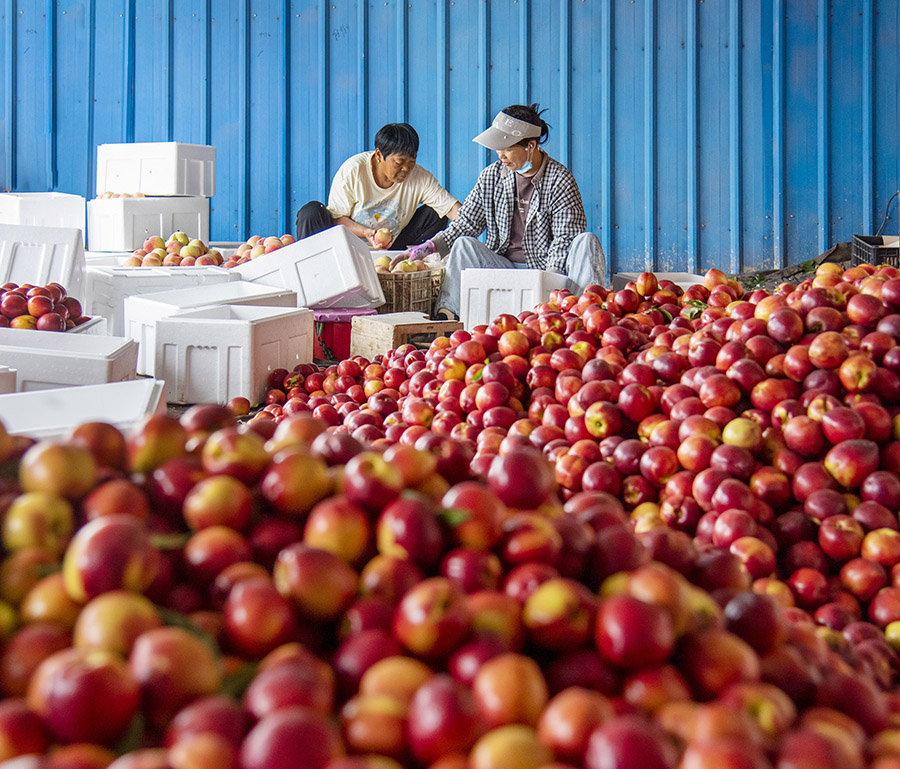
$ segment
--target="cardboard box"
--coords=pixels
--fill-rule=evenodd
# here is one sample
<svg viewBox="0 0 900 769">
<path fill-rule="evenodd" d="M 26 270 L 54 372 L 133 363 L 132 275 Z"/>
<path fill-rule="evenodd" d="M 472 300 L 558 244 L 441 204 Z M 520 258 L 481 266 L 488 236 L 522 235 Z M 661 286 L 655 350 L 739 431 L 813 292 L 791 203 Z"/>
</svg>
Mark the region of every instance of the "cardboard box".
<svg viewBox="0 0 900 769">
<path fill-rule="evenodd" d="M 126 297 L 124 304 L 125 335 L 138 342 L 137 374 L 155 376 L 156 338 L 156 324 L 159 319 L 189 310 L 204 307 L 226 305 L 297 307 L 296 293 L 285 289 L 279 289 L 243 281 L 233 281 L 225 283 L 200 286 Z"/>
<path fill-rule="evenodd" d="M 384 304 L 385 298 L 369 251 L 360 240 L 345 227 L 339 225 L 231 268 L 244 280 L 296 291 L 300 306 L 312 308 L 351 307 L 376 307 Z"/>
<path fill-rule="evenodd" d="M 150 379 L 142 379 L 132 381 L 64 388 L 38 392 L 26 392 L 0 396 L 0 420 L 5 426 L 8 432 L 43 439 L 64 437 L 77 425 L 95 421 L 106 422 L 126 432 L 148 415 L 165 412 L 162 382 Z"/>
<path fill-rule="evenodd" d="M 75 228 L 85 231 L 85 198 L 79 195 L 54 192 L 14 192 L 0 194 L 0 224 L 18 224 L 42 227 Z"/>
<path fill-rule="evenodd" d="M 181 404 L 211 402 L 223 404 L 238 396 L 248 397 L 253 403 L 259 401 L 265 393 L 269 372 L 276 368 L 291 369 L 298 364 L 312 361 L 314 331 L 313 312 L 307 309 L 223 305 L 185 312 L 159 319 L 156 324 L 156 375 L 166 381 L 165 396 L 168 402 Z"/>
<path fill-rule="evenodd" d="M 407 312 L 353 317 L 351 324 L 351 333 L 350 354 L 363 356 L 371 361 L 377 355 L 382 355 L 391 350 L 416 338 L 429 341 L 437 336 L 446 336 L 464 327 L 460 321 L 432 321 L 422 313 Z"/>
<path fill-rule="evenodd" d="M 66 333 L 36 332 L 2 328 L 0 332 L 0 359 L 6 365 L 17 369 L 17 392 L 132 380 L 136 377 L 137 344 L 133 340 L 116 337 Z"/>
<path fill-rule="evenodd" d="M 129 252 L 141 247 L 148 236 L 160 236 L 165 239 L 174 232 L 183 232 L 206 243 L 209 239 L 209 198 L 194 196 L 190 197 L 126 197 L 91 200 L 87 202 L 88 245 L 91 252 Z"/>
<path fill-rule="evenodd" d="M 696 284 L 703 284 L 704 280 L 704 276 L 683 272 L 660 272 L 655 274 L 658 280 L 669 280 L 677 284 L 683 289 Z M 617 291 L 623 289 L 629 281 L 636 280 L 640 273 L 634 272 L 622 272 L 613 274 L 612 288 Z"/>
<path fill-rule="evenodd" d="M 542 270 L 513 268 L 509 269 L 466 269 L 461 272 L 461 291 L 460 318 L 467 330 L 477 325 L 489 324 L 500 314 L 517 315 L 522 312 L 531 310 L 537 305 L 548 300 L 551 290 L 567 287 L 567 277 L 561 274 Z"/>
<path fill-rule="evenodd" d="M 0 283 L 13 282 L 20 284 L 27 283 L 42 285 L 52 282 L 60 283 L 68 293 L 84 303 L 85 297 L 84 282 L 85 264 L 82 231 L 76 228 L 58 228 L 21 225 L 0 225 Z"/>
<path fill-rule="evenodd" d="M 120 336 L 125 334 L 124 303 L 126 297 L 176 289 L 236 281 L 240 277 L 234 270 L 217 267 L 136 267 L 95 266 L 91 265 L 86 270 L 86 301 L 85 313 L 91 316 L 100 315 L 107 319 L 110 334 Z"/>
<path fill-rule="evenodd" d="M 105 192 L 124 193 L 140 193 L 153 196 L 200 196 L 208 198 L 215 194 L 215 170 L 216 148 L 211 146 L 172 142 L 100 144 L 97 149 L 97 196 Z"/>
</svg>

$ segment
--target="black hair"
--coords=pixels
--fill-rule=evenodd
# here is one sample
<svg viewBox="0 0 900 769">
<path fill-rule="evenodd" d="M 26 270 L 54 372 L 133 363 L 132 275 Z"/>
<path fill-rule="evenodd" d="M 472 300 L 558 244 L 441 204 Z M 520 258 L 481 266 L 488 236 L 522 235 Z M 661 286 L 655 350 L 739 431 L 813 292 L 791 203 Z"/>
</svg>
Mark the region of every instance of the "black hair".
<svg viewBox="0 0 900 769">
<path fill-rule="evenodd" d="M 543 144 L 549 139 L 549 125 L 543 120 L 541 116 L 547 109 L 540 110 L 538 102 L 530 105 L 512 105 L 503 109 L 502 112 L 515 118 L 541 128 L 540 137 L 531 137 L 516 143 L 525 147 L 532 139 L 536 138 L 538 144 Z"/>
<path fill-rule="evenodd" d="M 413 127 L 407 123 L 390 123 L 381 127 L 375 135 L 375 146 L 385 158 L 392 154 L 401 154 L 416 157 L 419 146 L 419 136 Z"/>
</svg>

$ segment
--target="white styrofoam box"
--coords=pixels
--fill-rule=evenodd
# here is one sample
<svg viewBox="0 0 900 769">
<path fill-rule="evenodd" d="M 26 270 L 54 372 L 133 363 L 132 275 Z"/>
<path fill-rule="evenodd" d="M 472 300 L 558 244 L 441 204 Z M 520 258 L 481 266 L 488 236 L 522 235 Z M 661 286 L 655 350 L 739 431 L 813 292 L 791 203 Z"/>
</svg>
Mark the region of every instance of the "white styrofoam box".
<svg viewBox="0 0 900 769">
<path fill-rule="evenodd" d="M 461 291 L 460 318 L 467 330 L 481 324 L 490 324 L 498 315 L 506 313 L 516 315 L 520 312 L 533 309 L 536 305 L 547 300 L 552 290 L 566 287 L 567 275 L 534 269 L 514 269 L 464 269 L 461 273 Z"/>
<path fill-rule="evenodd" d="M 0 422 L 4 423 L 8 432 L 41 439 L 64 437 L 77 425 L 97 421 L 111 424 L 123 431 L 127 431 L 146 416 L 165 412 L 165 402 L 162 398 L 164 383 L 153 379 L 138 380 L 46 390 L 38 392 L 24 392 L 0 396 Z"/>
<path fill-rule="evenodd" d="M 102 144 L 97 147 L 97 196 L 105 192 L 126 193 L 142 192 L 146 195 L 171 196 L 182 195 L 212 197 L 215 192 L 215 170 L 216 148 L 211 146 L 171 142 L 146 142 L 138 143 Z"/>
<path fill-rule="evenodd" d="M 42 285 L 52 282 L 60 283 L 68 293 L 83 302 L 85 263 L 82 230 L 74 228 L 37 227 L 26 225 L 0 225 L 0 283 L 13 282 L 20 284 L 27 283 Z"/>
<path fill-rule="evenodd" d="M 243 396 L 256 403 L 265 393 L 269 371 L 282 367 L 291 369 L 298 364 L 313 360 L 314 314 L 310 309 L 223 305 L 184 312 L 156 321 L 156 375 L 166 382 L 166 401 L 174 403 L 192 403 L 215 402 L 223 404 L 234 397 Z"/>
<path fill-rule="evenodd" d="M 91 251 L 85 251 L 85 260 L 87 265 L 92 266 L 127 266 L 126 261 L 134 255 L 134 251 L 105 252 Z M 224 261 L 232 254 L 227 250 L 218 249 L 222 255 Z M 210 244 L 210 249 L 217 247 L 214 244 Z M 215 266 L 213 265 L 193 265 L 196 266 Z"/>
<path fill-rule="evenodd" d="M 0 194 L 0 224 L 20 224 L 43 227 L 77 228 L 85 232 L 85 198 L 79 195 L 54 192 L 14 192 Z"/>
<path fill-rule="evenodd" d="M 85 261 L 87 266 L 124 266 L 125 260 L 129 257 L 133 255 L 133 251 L 103 252 L 85 250 Z"/>
<path fill-rule="evenodd" d="M 0 358 L 4 364 L 17 369 L 17 391 L 24 391 L 131 380 L 136 376 L 137 345 L 133 340 L 117 337 L 45 332 L 35 332 L 2 328 L 0 332 Z"/>
<path fill-rule="evenodd" d="M 14 393 L 16 389 L 17 372 L 15 368 L 10 368 L 0 364 L 0 394 Z M 1 417 L 0 421 L 3 421 Z"/>
<path fill-rule="evenodd" d="M 156 235 L 166 238 L 174 232 L 184 232 L 191 237 L 207 242 L 209 238 L 209 199 L 201 196 L 184 197 L 127 197 L 96 199 L 87 202 L 88 245 L 91 252 L 115 252 L 132 251 L 142 246 L 147 237 Z"/>
<path fill-rule="evenodd" d="M 234 270 L 216 267 L 125 267 L 90 265 L 86 273 L 86 305 L 83 311 L 90 316 L 101 315 L 108 320 L 108 332 L 113 335 L 123 335 L 125 330 L 124 315 L 124 302 L 126 297 L 181 288 L 222 283 L 239 280 L 240 276 Z"/>
<path fill-rule="evenodd" d="M 696 284 L 703 284 L 704 280 L 704 276 L 683 272 L 658 272 L 654 273 L 658 280 L 669 280 L 675 283 L 683 289 Z M 634 272 L 622 272 L 613 274 L 613 290 L 617 291 L 623 289 L 629 281 L 636 280 L 640 273 Z"/>
<path fill-rule="evenodd" d="M 343 307 L 376 307 L 384 304 L 384 296 L 369 249 L 346 227 L 339 225 L 288 245 L 232 268 L 243 280 L 291 289 L 297 293 L 299 305 L 312 308 Z"/>
<path fill-rule="evenodd" d="M 156 323 L 159 319 L 188 310 L 211 306 L 229 305 L 297 307 L 297 297 L 293 291 L 256 284 L 244 281 L 233 282 L 159 292 L 126 298 L 124 308 L 125 334 L 139 343 L 137 373 L 153 376 L 155 367 Z"/>
<path fill-rule="evenodd" d="M 67 330 L 65 333 L 70 334 L 77 334 L 97 336 L 108 336 L 108 322 L 103 316 L 94 316 L 84 323 Z M 52 333 L 50 332 L 41 332 L 44 333 Z"/>
<path fill-rule="evenodd" d="M 211 242 L 207 244 L 209 249 L 215 249 L 222 255 L 223 259 L 227 259 L 234 254 L 237 249 L 241 244 L 240 242 Z"/>
<path fill-rule="evenodd" d="M 66 330 L 64 333 L 68 335 L 77 334 L 92 336 L 107 336 L 107 323 L 105 318 L 99 316 L 91 318 L 82 324 Z M 21 333 L 37 333 L 42 335 L 49 334 L 56 334 L 62 332 L 33 329 L 19 329 L 3 327 L 11 331 L 17 331 Z"/>
</svg>

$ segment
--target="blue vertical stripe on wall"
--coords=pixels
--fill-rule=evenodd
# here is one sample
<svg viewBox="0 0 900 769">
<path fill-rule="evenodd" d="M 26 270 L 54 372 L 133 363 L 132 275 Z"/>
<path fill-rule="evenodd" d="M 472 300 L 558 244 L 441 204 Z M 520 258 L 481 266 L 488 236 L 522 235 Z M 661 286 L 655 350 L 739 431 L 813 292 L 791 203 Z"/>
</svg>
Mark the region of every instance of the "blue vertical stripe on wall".
<svg viewBox="0 0 900 769">
<path fill-rule="evenodd" d="M 644 32 L 643 51 L 643 99 L 644 131 L 643 156 L 644 246 L 651 269 L 657 270 L 656 231 L 656 158 L 655 153 L 656 115 L 655 83 L 656 69 L 656 25 L 655 0 L 644 0 L 643 21 Z"/>
<path fill-rule="evenodd" d="M 772 147 L 773 185 L 773 230 L 774 268 L 784 267 L 788 262 L 785 252 L 786 247 L 784 233 L 785 222 L 784 209 L 784 188 L 785 184 L 784 165 L 784 153 L 785 149 L 784 138 L 784 89 L 785 85 L 784 62 L 784 0 L 773 0 L 773 11 L 772 15 L 773 25 L 773 94 L 772 117 L 773 130 Z"/>
<path fill-rule="evenodd" d="M 874 177 L 872 187 L 874 195 L 874 217 L 877 224 L 881 224 L 889 198 L 900 189 L 900 154 L 897 150 L 898 121 L 890 116 L 900 110 L 900 79 L 895 75 L 900 64 L 900 31 L 896 28 L 900 20 L 900 8 L 897 3 L 875 2 L 874 47 L 876 53 L 873 78 L 874 86 L 873 133 Z M 891 206 L 891 220 L 885 227 L 885 231 L 896 235 L 900 229 L 899 201 L 895 201 Z"/>
<path fill-rule="evenodd" d="M 211 236 L 220 241 L 293 231 L 296 209 L 308 200 L 326 198 L 333 174 L 347 156 L 372 147 L 374 132 L 385 122 L 409 120 L 421 134 L 419 159 L 458 199 L 464 199 L 484 165 L 496 156 L 471 142 L 502 106 L 539 101 L 552 128 L 548 152 L 571 166 L 580 186 L 590 229 L 601 237 L 611 271 L 768 268 L 801 261 L 856 232 L 875 232 L 890 196 L 900 188 L 900 153 L 896 153 L 896 127 L 900 118 L 900 0 L 550 0 L 421 2 L 375 0 L 0 0 L 0 189 L 28 191 L 56 190 L 94 196 L 96 146 L 104 142 L 172 140 L 213 144 L 217 150 L 217 192 L 211 203 Z M 888 232 L 900 230 L 895 207 Z"/>
<path fill-rule="evenodd" d="M 742 217 L 741 250 L 742 262 L 768 269 L 774 267 L 773 161 L 773 149 L 775 145 L 773 119 L 773 33 L 773 0 L 742 3 L 741 42 L 741 74 L 740 124 Z"/>
<path fill-rule="evenodd" d="M 4 0 L 0 9 L 0 21 L 3 25 L 2 33 L 3 45 L 2 53 L 4 70 L 3 76 L 0 80 L 0 102 L 4 111 L 0 116 L 0 128 L 3 132 L 3 157 L 0 157 L 0 188 L 11 189 L 16 187 L 16 175 L 15 171 L 16 151 L 15 139 L 16 101 L 15 95 L 17 70 L 16 63 L 17 56 L 15 44 L 15 0 Z"/>
<path fill-rule="evenodd" d="M 785 205 L 785 235 L 787 252 L 801 261 L 817 254 L 816 202 L 817 198 L 817 86 L 816 40 L 817 22 L 816 3 L 786 2 L 785 7 L 785 68 L 786 82 L 784 103 L 785 109 L 784 135 L 785 181 L 784 193 Z"/>
<path fill-rule="evenodd" d="M 825 250 L 829 242 L 830 170 L 829 144 L 830 138 L 829 82 L 830 78 L 829 44 L 830 22 L 830 0 L 819 0 L 817 16 L 817 105 L 817 225 L 818 229 L 817 248 L 820 252 Z"/>
<path fill-rule="evenodd" d="M 685 151 L 687 162 L 687 181 L 685 193 L 685 213 L 687 237 L 686 250 L 688 256 L 687 271 L 698 273 L 700 266 L 699 251 L 699 152 L 698 123 L 699 119 L 698 102 L 698 27 L 699 23 L 697 3 L 687 0 L 687 19 L 685 33 L 685 45 L 687 60 L 685 94 L 686 147 Z"/>
<path fill-rule="evenodd" d="M 47 65 L 47 72 L 48 86 L 46 108 L 48 112 L 48 126 L 44 138 L 48 160 L 48 187 L 55 188 L 58 184 L 57 159 L 55 139 L 57 131 L 57 102 L 56 98 L 57 90 L 57 45 L 56 22 L 57 18 L 52 0 L 48 4 L 45 15 L 46 27 L 46 35 L 49 42 L 49 53 Z"/>
<path fill-rule="evenodd" d="M 729 182 L 730 212 L 729 216 L 730 246 L 729 272 L 733 273 L 740 272 L 741 266 L 742 201 L 741 192 L 741 49 L 741 0 L 729 0 L 728 57 L 729 67 Z"/>
<path fill-rule="evenodd" d="M 594 186 L 595 191 L 599 186 L 600 196 L 600 238 L 604 253 L 607 257 L 607 269 L 612 273 L 617 263 L 615 256 L 615 230 L 613 225 L 615 208 L 615 196 L 613 192 L 613 156 L 614 151 L 613 126 L 613 114 L 615 108 L 613 82 L 614 75 L 613 36 L 613 23 L 614 4 L 604 3 L 605 12 L 600 19 L 600 85 L 601 105 L 599 174 L 601 183 Z M 582 188 L 582 198 L 591 190 Z"/>
</svg>

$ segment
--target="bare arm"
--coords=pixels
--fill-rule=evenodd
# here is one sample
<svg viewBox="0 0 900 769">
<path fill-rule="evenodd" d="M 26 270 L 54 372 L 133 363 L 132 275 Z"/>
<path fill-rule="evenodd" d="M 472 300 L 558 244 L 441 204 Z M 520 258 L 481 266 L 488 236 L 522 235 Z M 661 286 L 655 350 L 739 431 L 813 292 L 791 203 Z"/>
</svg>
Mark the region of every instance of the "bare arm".
<svg viewBox="0 0 900 769">
<path fill-rule="evenodd" d="M 461 208 L 461 204 L 458 200 L 446 215 L 450 220 L 455 220 L 458 216 Z"/>
<path fill-rule="evenodd" d="M 376 230 L 373 228 L 368 228 L 361 225 L 348 217 L 345 216 L 334 219 L 335 224 L 342 225 L 346 227 L 357 236 L 366 240 L 370 243 L 372 248 L 377 249 L 382 249 L 386 246 L 380 246 L 375 243 L 373 239 Z"/>
</svg>

